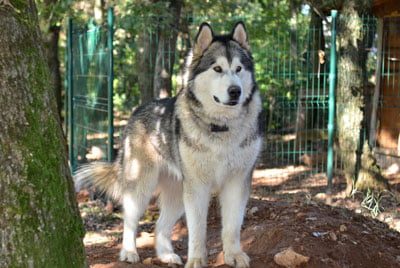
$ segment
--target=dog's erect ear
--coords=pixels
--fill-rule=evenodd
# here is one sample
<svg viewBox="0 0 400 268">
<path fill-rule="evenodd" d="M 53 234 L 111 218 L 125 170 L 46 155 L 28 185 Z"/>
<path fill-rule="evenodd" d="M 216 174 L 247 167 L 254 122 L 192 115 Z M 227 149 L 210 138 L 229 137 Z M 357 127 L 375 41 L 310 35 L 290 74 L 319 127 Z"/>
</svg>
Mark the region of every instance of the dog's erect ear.
<svg viewBox="0 0 400 268">
<path fill-rule="evenodd" d="M 233 39 L 234 40 L 239 43 L 242 47 L 248 50 L 250 50 L 250 46 L 248 42 L 248 36 L 244 23 L 241 21 L 240 21 L 236 23 L 233 29 L 231 34 Z"/>
<path fill-rule="evenodd" d="M 204 22 L 199 26 L 199 31 L 195 39 L 194 54 L 201 55 L 202 55 L 205 50 L 209 47 L 212 42 L 213 38 L 213 32 L 211 27 L 208 23 Z"/>
</svg>

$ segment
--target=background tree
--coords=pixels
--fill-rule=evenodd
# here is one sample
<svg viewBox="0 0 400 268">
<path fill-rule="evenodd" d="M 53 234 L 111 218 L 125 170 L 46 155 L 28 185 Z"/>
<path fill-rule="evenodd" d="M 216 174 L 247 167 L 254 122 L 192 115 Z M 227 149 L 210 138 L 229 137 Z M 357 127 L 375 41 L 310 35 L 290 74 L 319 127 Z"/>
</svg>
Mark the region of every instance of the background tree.
<svg viewBox="0 0 400 268">
<path fill-rule="evenodd" d="M 172 16 L 165 21 L 162 17 L 158 29 L 158 43 L 157 54 L 155 62 L 155 66 L 153 88 L 153 96 L 156 98 L 160 98 L 167 97 L 172 95 L 172 77 L 175 60 L 175 53 L 178 34 L 180 30 L 180 23 L 181 11 L 183 3 L 183 0 L 171 0 L 167 1 L 168 13 Z"/>
<path fill-rule="evenodd" d="M 155 98 L 171 96 L 172 90 L 172 73 L 175 61 L 175 56 L 176 42 L 179 31 L 179 25 L 181 10 L 183 4 L 182 0 L 177 1 L 167 0 L 152 0 L 150 1 L 142 1 L 142 7 L 136 15 L 142 19 L 141 23 L 134 26 L 142 29 L 138 33 L 136 45 L 137 49 L 136 54 L 136 70 L 138 77 L 138 83 L 142 103 L 145 103 Z"/>
<path fill-rule="evenodd" d="M 85 267 L 85 255 L 82 242 L 83 230 L 75 200 L 70 172 L 67 162 L 64 141 L 57 112 L 53 89 L 49 82 L 50 76 L 43 47 L 34 0 L 28 1 L 0 1 L 0 68 L 0 105 L 1 109 L 0 126 L 0 230 L 0 238 L 2 245 L 0 249 L 0 267 Z"/>
<path fill-rule="evenodd" d="M 370 33 L 363 28 L 363 17 L 371 15 L 372 4 L 371 0 L 322 1 L 318 0 L 305 1 L 309 3 L 316 13 L 323 17 L 327 15 L 331 9 L 335 9 L 339 10 L 338 32 L 338 38 L 337 89 L 336 94 L 337 98 L 336 127 L 337 131 L 336 135 L 338 148 L 337 152 L 343 164 L 343 169 L 347 184 L 346 191 L 347 195 L 351 194 L 353 189 L 361 190 L 374 189 L 380 190 L 388 188 L 387 182 L 383 177 L 369 146 L 367 142 L 364 138 L 366 97 L 367 73 L 367 52 L 366 48 L 370 47 L 374 35 Z"/>
<path fill-rule="evenodd" d="M 61 115 L 63 106 L 62 93 L 63 89 L 62 76 L 60 66 L 61 66 L 59 49 L 60 45 L 59 43 L 60 39 L 61 27 L 62 21 L 70 7 L 66 1 L 48 0 L 40 0 L 35 2 L 37 3 L 39 12 L 39 26 L 42 32 L 45 48 L 46 56 L 49 67 L 52 86 L 56 100 L 58 113 Z"/>
<path fill-rule="evenodd" d="M 340 157 L 342 158 L 344 165 L 344 171 L 347 184 L 346 193 L 350 194 L 353 188 L 360 190 L 373 189 L 383 189 L 387 188 L 387 184 L 380 172 L 366 140 L 363 139 L 363 130 L 365 126 L 365 118 L 367 74 L 367 49 L 371 43 L 371 37 L 363 28 L 363 16 L 371 14 L 372 0 L 349 0 L 343 2 L 339 19 L 338 32 L 339 49 L 338 68 L 337 99 L 337 133 Z"/>
</svg>

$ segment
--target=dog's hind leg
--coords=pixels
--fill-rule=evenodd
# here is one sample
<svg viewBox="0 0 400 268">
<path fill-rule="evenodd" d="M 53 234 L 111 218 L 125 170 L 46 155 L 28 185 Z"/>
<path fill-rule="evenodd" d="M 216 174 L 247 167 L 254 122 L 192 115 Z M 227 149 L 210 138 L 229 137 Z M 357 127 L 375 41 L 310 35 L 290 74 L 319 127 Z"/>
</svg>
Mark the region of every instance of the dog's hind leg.
<svg viewBox="0 0 400 268">
<path fill-rule="evenodd" d="M 125 180 L 128 180 L 127 185 L 129 185 L 125 191 L 122 198 L 123 208 L 124 222 L 123 239 L 122 248 L 120 252 L 120 260 L 135 263 L 140 261 L 140 259 L 136 247 L 136 238 L 138 223 L 144 212 L 156 187 L 158 179 L 158 171 L 156 170 L 147 169 L 147 172 L 142 172 L 138 178 L 133 178 L 129 181 L 130 178 L 127 174 Z"/>
<path fill-rule="evenodd" d="M 159 204 L 161 213 L 156 226 L 156 249 L 158 258 L 165 263 L 169 263 L 182 264 L 181 258 L 176 254 L 174 252 L 171 242 L 171 238 L 170 238 L 173 227 L 178 219 L 182 216 L 184 209 L 182 198 L 182 182 L 175 179 L 175 178 L 164 177 L 160 179 L 159 185 L 161 192 L 160 191 Z"/>
</svg>

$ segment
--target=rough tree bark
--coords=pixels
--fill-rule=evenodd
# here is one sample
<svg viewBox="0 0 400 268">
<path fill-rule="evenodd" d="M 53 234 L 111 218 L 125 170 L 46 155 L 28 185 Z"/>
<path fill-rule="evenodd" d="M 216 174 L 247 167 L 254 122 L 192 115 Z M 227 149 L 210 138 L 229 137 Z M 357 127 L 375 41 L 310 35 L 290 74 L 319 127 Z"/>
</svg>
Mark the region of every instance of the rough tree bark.
<svg viewBox="0 0 400 268">
<path fill-rule="evenodd" d="M 66 157 L 65 145 L 58 116 L 54 94 L 50 81 L 50 76 L 40 34 L 34 1 L 10 1 L 12 5 L 2 5 L 0 0 L 0 63 L 0 211 L 0 267 L 85 267 L 85 256 L 82 240 L 84 232 L 74 197 L 72 181 Z"/>
<path fill-rule="evenodd" d="M 337 97 L 337 133 L 340 157 L 344 165 L 344 171 L 347 184 L 346 193 L 350 194 L 354 187 L 359 190 L 364 190 L 368 188 L 386 188 L 387 184 L 381 175 L 379 169 L 366 141 L 361 140 L 364 120 L 365 98 L 364 90 L 366 74 L 366 69 L 367 51 L 365 50 L 368 38 L 366 31 L 363 30 L 362 14 L 369 14 L 372 4 L 370 0 L 349 0 L 343 2 L 341 13 L 339 17 L 338 32 L 339 49 L 338 66 Z"/>
</svg>

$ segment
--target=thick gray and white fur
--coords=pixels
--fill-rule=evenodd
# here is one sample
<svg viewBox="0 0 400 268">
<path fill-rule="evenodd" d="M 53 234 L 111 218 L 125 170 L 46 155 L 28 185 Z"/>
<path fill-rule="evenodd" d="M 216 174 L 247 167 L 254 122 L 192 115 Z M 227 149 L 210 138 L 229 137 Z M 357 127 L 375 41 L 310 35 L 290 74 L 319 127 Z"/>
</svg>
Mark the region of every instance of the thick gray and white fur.
<svg viewBox="0 0 400 268">
<path fill-rule="evenodd" d="M 174 224 L 185 212 L 188 229 L 188 257 L 185 268 L 194 268 L 207 266 L 206 236 L 208 205 L 212 195 L 218 195 L 222 219 L 222 239 L 225 264 L 236 267 L 249 267 L 249 258 L 242 250 L 240 244 L 240 233 L 247 201 L 250 193 L 252 172 L 262 144 L 261 101 L 254 75 L 254 67 L 244 23 L 238 22 L 229 35 L 215 35 L 210 25 L 205 22 L 201 25 L 188 61 L 186 83 L 176 97 L 153 101 L 138 108 L 133 112 L 125 131 L 118 157 L 114 163 L 106 163 L 96 162 L 83 167 L 78 171 L 75 177 L 77 185 L 84 186 L 93 185 L 122 202 L 124 215 L 123 242 L 119 260 L 135 263 L 139 261 L 135 240 L 139 221 L 147 206 L 150 199 L 155 192 L 159 193 L 160 216 L 156 225 L 156 253 L 161 262 L 182 264 L 181 258 L 174 252 L 170 237 Z"/>
</svg>

